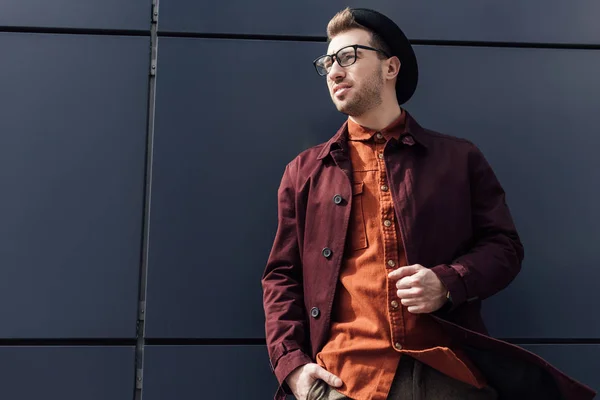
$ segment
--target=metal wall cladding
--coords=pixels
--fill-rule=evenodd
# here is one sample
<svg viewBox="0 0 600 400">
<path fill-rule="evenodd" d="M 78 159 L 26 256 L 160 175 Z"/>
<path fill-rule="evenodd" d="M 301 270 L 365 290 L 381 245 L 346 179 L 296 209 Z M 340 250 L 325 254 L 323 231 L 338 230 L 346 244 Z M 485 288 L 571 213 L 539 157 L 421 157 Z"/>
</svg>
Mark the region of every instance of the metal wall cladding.
<svg viewBox="0 0 600 400">
<path fill-rule="evenodd" d="M 0 346 L 0 370 L 1 380 L 0 395 L 3 399 L 20 400 L 47 399 L 78 400 L 131 400 L 134 384 L 134 347 L 64 347 L 60 346 L 54 347 L 37 346 L 29 347 L 22 346 L 10 347 Z"/>
<path fill-rule="evenodd" d="M 244 40 L 161 38 L 154 157 L 148 299 L 148 337 L 252 338 L 264 335 L 259 283 L 276 225 L 275 194 L 284 165 L 303 149 L 328 139 L 344 119 L 332 107 L 323 83 L 313 71 L 310 61 L 324 50 L 325 44 L 314 43 Z M 473 141 L 484 151 L 507 193 L 507 200 L 526 248 L 525 268 L 514 283 L 505 291 L 485 302 L 485 318 L 494 336 L 516 338 L 590 338 L 599 335 L 598 321 L 571 312 L 573 306 L 585 315 L 593 315 L 593 280 L 581 280 L 579 276 L 594 276 L 591 249 L 599 228 L 592 223 L 599 217 L 592 198 L 597 197 L 598 161 L 592 154 L 598 140 L 593 133 L 593 112 L 599 108 L 598 83 L 591 78 L 600 65 L 597 52 L 581 50 L 437 46 L 416 46 L 422 74 L 417 94 L 405 107 L 426 127 Z M 578 379 L 597 386 L 583 368 L 574 370 L 560 352 L 567 347 L 545 350 Z M 569 293 L 569 305 L 556 293 Z"/>
<path fill-rule="evenodd" d="M 322 49 L 319 45 L 297 43 L 289 67 L 270 70 L 270 64 L 262 61 L 271 53 L 284 52 L 290 47 L 288 43 L 168 38 L 164 40 L 158 92 L 149 286 L 149 331 L 151 335 L 215 337 L 223 333 L 228 337 L 254 337 L 262 332 L 262 313 L 258 289 L 247 283 L 259 279 L 275 228 L 275 192 L 283 165 L 302 149 L 326 139 L 341 122 L 314 72 L 304 64 Z M 592 182 L 598 179 L 598 160 L 592 156 L 598 138 L 589 131 L 598 105 L 598 83 L 587 78 L 600 66 L 597 53 L 577 50 L 524 49 L 418 46 L 417 52 L 422 65 L 420 88 L 406 107 L 427 127 L 472 140 L 483 150 L 501 180 L 527 251 L 524 269 L 512 286 L 486 303 L 487 320 L 493 333 L 503 337 L 594 337 L 600 330 L 596 319 L 581 319 L 565 307 L 562 298 L 553 294 L 568 289 L 571 303 L 592 313 L 593 280 L 580 281 L 577 274 L 564 274 L 568 265 L 588 276 L 594 272 L 590 250 L 600 230 L 593 222 L 598 216 L 593 200 L 598 193 Z M 252 79 L 235 72 L 237 58 L 246 60 L 245 70 L 254 72 Z M 203 319 L 190 323 L 187 318 L 199 304 L 212 304 L 202 308 Z M 198 106 L 212 105 L 214 112 L 198 118 Z M 199 78 L 212 75 L 211 82 Z M 557 315 L 564 323 L 556 324 Z"/>
<path fill-rule="evenodd" d="M 220 3 L 218 7 L 210 3 L 191 0 L 172 0 L 160 4 L 161 16 L 159 29 L 163 31 L 211 33 L 294 35 L 324 36 L 327 23 L 335 13 L 347 6 L 372 8 L 384 13 L 397 22 L 411 39 L 518 42 L 581 43 L 600 43 L 600 28 L 595 19 L 600 13 L 600 4 L 593 0 L 579 0 L 568 2 L 557 0 L 543 1 L 539 0 L 525 2 L 514 0 L 499 2 L 484 2 L 473 0 L 451 3 L 441 0 L 422 2 L 393 2 L 382 0 L 374 0 L 367 3 L 353 0 L 347 2 L 337 1 L 321 1 L 283 2 L 272 0 L 257 2 L 249 2 L 242 0 L 230 0 Z"/>
<path fill-rule="evenodd" d="M 496 172 L 506 192 L 506 198 L 525 247 L 525 259 L 521 273 L 509 288 L 485 302 L 486 320 L 492 333 L 499 337 L 522 338 L 591 338 L 600 336 L 600 320 L 593 317 L 600 295 L 595 288 L 600 275 L 596 266 L 595 247 L 600 234 L 600 213 L 595 200 L 600 194 L 600 162 L 595 151 L 600 144 L 595 121 L 600 105 L 600 82 L 593 77 L 600 68 L 600 52 L 579 50 L 487 48 L 419 46 L 416 51 L 421 64 L 421 80 L 416 95 L 407 106 L 425 127 L 469 139 L 481 148 Z"/>
<path fill-rule="evenodd" d="M 273 241 L 277 218 L 277 188 L 286 164 L 301 150 L 326 140 L 337 131 L 341 120 L 328 98 L 325 82 L 314 70 L 310 60 L 323 49 L 321 44 L 167 38 L 159 40 L 160 54 L 156 107 L 156 126 L 154 143 L 148 283 L 148 337 L 252 338 L 265 337 L 260 280 Z"/>
<path fill-rule="evenodd" d="M 0 9 L 0 26 L 21 27 L 29 29 L 50 28 L 110 29 L 123 29 L 150 30 L 151 12 L 151 0 L 105 0 L 101 2 L 90 0 L 57 0 L 53 1 L 35 0 L 3 0 Z"/>
<path fill-rule="evenodd" d="M 0 82 L 4 95 L 0 100 L 0 184 L 4 189 L 0 201 L 0 261 L 3 277 L 0 281 L 0 312 L 4 322 L 0 327 L 0 338 L 62 338 L 135 337 L 142 231 L 149 58 L 149 38 L 125 37 L 0 33 L 0 52 L 11 55 L 0 64 Z"/>
<path fill-rule="evenodd" d="M 572 344 L 568 345 L 560 344 L 551 345 L 545 344 L 532 344 L 523 346 L 523 347 L 532 352 L 537 354 L 567 374 L 580 382 L 589 386 L 597 392 L 600 391 L 600 380 L 597 373 L 600 369 L 600 345 L 596 344 Z"/>
<path fill-rule="evenodd" d="M 188 398 L 271 398 L 276 388 L 264 345 L 248 345 L 265 336 L 260 280 L 271 247 L 277 223 L 276 194 L 286 164 L 303 150 L 331 138 L 344 119 L 332 106 L 323 78 L 316 74 L 310 61 L 327 50 L 323 40 L 328 19 L 345 6 L 365 6 L 356 2 L 292 2 L 228 0 L 217 5 L 188 0 L 166 0 L 160 3 L 159 35 L 177 32 L 214 38 L 159 38 L 155 130 L 149 154 L 147 149 L 151 1 L 4 0 L 0 14 L 0 51 L 7 56 L 0 65 L 0 183 L 5 190 L 0 198 L 0 263 L 3 277 L 0 281 L 0 337 L 7 346 L 0 347 L 0 397 L 11 399 L 132 399 L 135 383 L 134 346 L 112 346 L 121 339 L 135 339 L 144 223 L 149 225 L 146 338 L 165 345 L 145 345 L 143 380 L 143 399 Z M 598 391 L 598 344 L 541 344 L 553 343 L 595 343 L 600 334 L 594 306 L 599 301 L 594 251 L 599 233 L 597 199 L 600 164 L 594 150 L 600 145 L 593 118 L 600 108 L 599 55 L 597 49 L 560 49 L 546 44 L 600 45 L 599 3 L 591 0 L 535 2 L 392 2 L 376 0 L 367 5 L 392 17 L 419 46 L 415 46 L 421 70 L 419 88 L 406 108 L 427 128 L 471 140 L 482 149 L 500 179 L 525 246 L 526 257 L 522 273 L 509 288 L 483 303 L 486 321 L 493 336 L 531 343 L 524 346 Z M 149 203 L 144 204 L 145 174 L 152 178 Z M 502 47 L 485 47 L 482 42 L 505 42 Z M 60 346 L 50 338 L 83 346 Z"/>
<path fill-rule="evenodd" d="M 278 386 L 270 369 L 265 346 L 236 346 L 222 345 L 220 346 L 147 346 L 144 364 L 144 383 L 143 396 L 145 400 L 161 400 L 171 398 L 226 399 L 265 399 L 272 398 Z"/>
</svg>

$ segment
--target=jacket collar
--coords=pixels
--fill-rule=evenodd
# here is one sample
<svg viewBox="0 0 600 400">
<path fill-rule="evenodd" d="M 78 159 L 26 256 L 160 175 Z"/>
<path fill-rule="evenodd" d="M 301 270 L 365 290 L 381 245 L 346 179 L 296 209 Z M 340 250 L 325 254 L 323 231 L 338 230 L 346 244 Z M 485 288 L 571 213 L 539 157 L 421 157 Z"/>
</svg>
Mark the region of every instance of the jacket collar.
<svg viewBox="0 0 600 400">
<path fill-rule="evenodd" d="M 406 126 L 406 133 L 399 139 L 404 143 L 410 145 L 417 143 L 427 149 L 431 144 L 431 138 L 410 114 L 405 110 L 406 114 L 406 118 L 405 122 Z M 317 159 L 321 160 L 328 156 L 333 150 L 341 149 L 347 152 L 348 130 L 348 123 L 346 120 L 344 123 L 333 137 L 329 141 L 325 143 L 318 155 Z M 412 137 L 413 141 L 404 141 L 403 138 Z"/>
</svg>

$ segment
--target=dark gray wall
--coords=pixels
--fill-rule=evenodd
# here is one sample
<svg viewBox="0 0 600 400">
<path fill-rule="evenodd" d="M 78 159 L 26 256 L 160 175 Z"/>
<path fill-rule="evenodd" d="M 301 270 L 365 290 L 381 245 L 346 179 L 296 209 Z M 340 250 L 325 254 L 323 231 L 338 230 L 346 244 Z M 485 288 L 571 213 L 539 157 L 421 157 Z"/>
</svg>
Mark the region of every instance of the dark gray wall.
<svg viewBox="0 0 600 400">
<path fill-rule="evenodd" d="M 148 78 L 150 67 L 150 1 L 68 1 L 8 0 L 0 4 L 0 129 L 0 184 L 3 189 L 0 199 L 0 375 L 0 398 L 14 400 L 53 399 L 132 400 L 135 386 L 135 351 L 145 198 L 144 193 L 148 110 Z M 105 29 L 120 29 L 120 35 Z"/>
<path fill-rule="evenodd" d="M 9 0 L 0 5 L 0 49 L 5 56 L 0 64 L 0 182 L 6 191 L 0 198 L 0 261 L 3 273 L 0 282 L 0 342 L 1 397 L 13 399 L 65 398 L 114 399 L 214 398 L 269 399 L 276 387 L 265 348 L 260 279 L 276 228 L 276 190 L 285 164 L 302 150 L 330 138 L 344 118 L 332 107 L 322 79 L 315 74 L 310 61 L 327 48 L 322 38 L 326 22 L 345 2 L 226 1 L 216 4 L 187 0 L 161 0 L 157 43 L 150 0 L 120 2 Z M 592 154 L 600 144 L 594 123 L 599 108 L 600 28 L 595 21 L 600 9 L 597 1 L 461 2 L 399 3 L 379 0 L 368 4 L 392 16 L 415 42 L 421 70 L 419 89 L 406 108 L 426 127 L 473 140 L 483 150 L 503 184 L 527 252 L 523 272 L 508 289 L 485 303 L 485 317 L 492 334 L 522 345 L 599 391 L 600 323 L 594 315 L 599 300 L 594 250 L 600 234 L 597 204 L 600 163 Z M 151 47 L 159 49 L 156 69 L 151 69 Z M 138 312 L 139 293 L 146 302 L 145 313 Z M 144 372 L 136 390 L 136 367 Z M 34 375 L 38 385 L 28 385 Z"/>
<path fill-rule="evenodd" d="M 149 31 L 150 25 L 151 0 L 104 0 L 100 2 L 93 0 L 55 0 L 51 1 L 39 0 L 3 0 L 0 6 L 0 27 L 20 27 L 26 30 L 36 30 L 40 28 L 64 28 L 134 30 Z"/>
<path fill-rule="evenodd" d="M 0 389 L 3 398 L 14 400 L 48 399 L 128 400 L 132 399 L 134 375 L 134 348 L 129 346 L 18 346 L 0 346 L 0 381 L 2 385 Z"/>
<path fill-rule="evenodd" d="M 528 1 L 510 0 L 499 2 L 472 0 L 450 3 L 444 0 L 399 2 L 386 0 L 354 1 L 331 1 L 309 0 L 293 2 L 280 2 L 273 0 L 250 2 L 243 0 L 227 0 L 216 6 L 212 3 L 192 0 L 171 0 L 161 2 L 160 30 L 166 32 L 262 34 L 322 36 L 327 22 L 337 11 L 347 6 L 374 8 L 393 18 L 412 39 L 446 40 L 553 43 L 580 43 L 597 44 L 600 37 L 600 27 L 597 23 L 597 16 L 600 12 L 600 4 L 594 0 L 577 0 L 566 2 L 560 0 Z"/>
<path fill-rule="evenodd" d="M 148 38 L 21 33 L 1 33 L 0 51 L 7 56 L 0 65 L 0 87 L 4 88 L 0 103 L 0 157 L 3 169 L 0 181 L 5 190 L 0 200 L 3 224 L 0 233 L 0 249 L 3 277 L 0 281 L 0 312 L 4 323 L 0 325 L 0 337 L 13 338 L 118 338 L 135 337 L 142 225 L 147 107 Z"/>
</svg>

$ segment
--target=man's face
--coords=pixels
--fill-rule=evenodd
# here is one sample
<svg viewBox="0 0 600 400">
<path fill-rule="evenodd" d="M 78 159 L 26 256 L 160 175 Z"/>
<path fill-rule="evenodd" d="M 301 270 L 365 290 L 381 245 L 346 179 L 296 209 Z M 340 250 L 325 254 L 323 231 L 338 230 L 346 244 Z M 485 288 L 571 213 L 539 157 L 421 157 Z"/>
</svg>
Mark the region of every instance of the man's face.
<svg viewBox="0 0 600 400">
<path fill-rule="evenodd" d="M 326 77 L 328 87 L 332 100 L 339 111 L 350 116 L 357 117 L 378 106 L 382 103 L 382 90 L 384 84 L 382 66 L 382 61 L 376 52 L 358 48 L 357 53 L 357 59 L 355 63 L 346 67 L 342 67 L 335 61 Z M 327 54 L 333 54 L 343 47 L 356 44 L 370 46 L 371 33 L 362 29 L 353 29 L 333 37 L 328 47 Z"/>
</svg>

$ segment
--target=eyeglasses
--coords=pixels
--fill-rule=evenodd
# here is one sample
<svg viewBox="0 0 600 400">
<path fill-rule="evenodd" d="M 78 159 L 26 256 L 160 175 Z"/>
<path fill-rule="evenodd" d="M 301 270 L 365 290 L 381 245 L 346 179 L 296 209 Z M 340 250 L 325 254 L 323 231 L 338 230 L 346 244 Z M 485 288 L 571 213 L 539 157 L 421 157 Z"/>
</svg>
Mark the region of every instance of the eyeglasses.
<svg viewBox="0 0 600 400">
<path fill-rule="evenodd" d="M 340 48 L 335 54 L 329 55 L 323 55 L 313 61 L 313 64 L 317 72 L 320 76 L 326 76 L 330 71 L 333 65 L 335 59 L 341 67 L 347 67 L 355 63 L 357 59 L 357 49 L 363 49 L 378 52 L 389 58 L 390 56 L 385 51 L 378 49 L 366 46 L 356 44 Z"/>
</svg>

